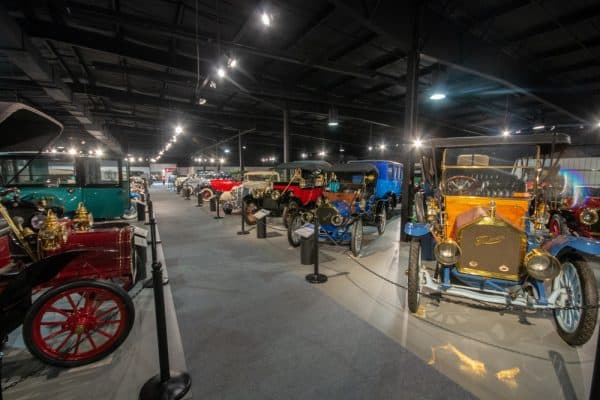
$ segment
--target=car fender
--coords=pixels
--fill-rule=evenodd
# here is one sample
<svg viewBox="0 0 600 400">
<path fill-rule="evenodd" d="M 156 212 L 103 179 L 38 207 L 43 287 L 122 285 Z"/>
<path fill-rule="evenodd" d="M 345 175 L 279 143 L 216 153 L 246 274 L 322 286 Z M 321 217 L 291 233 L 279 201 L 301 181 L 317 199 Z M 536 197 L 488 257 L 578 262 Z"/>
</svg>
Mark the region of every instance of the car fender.
<svg viewBox="0 0 600 400">
<path fill-rule="evenodd" d="M 51 280 L 67 266 L 72 260 L 89 251 L 88 249 L 75 249 L 47 257 L 43 259 L 33 263 L 28 266 L 26 271 L 27 281 L 32 287 L 38 286 Z"/>
<path fill-rule="evenodd" d="M 430 233 L 429 225 L 427 223 L 409 222 L 405 225 L 404 230 L 405 234 L 410 235 L 408 236 L 419 237 L 424 236 Z"/>
<path fill-rule="evenodd" d="M 571 250 L 588 255 L 595 256 L 600 255 L 600 241 L 595 239 L 572 236 L 558 236 L 543 244 L 542 248 L 546 250 L 555 257 L 564 251 Z"/>
</svg>

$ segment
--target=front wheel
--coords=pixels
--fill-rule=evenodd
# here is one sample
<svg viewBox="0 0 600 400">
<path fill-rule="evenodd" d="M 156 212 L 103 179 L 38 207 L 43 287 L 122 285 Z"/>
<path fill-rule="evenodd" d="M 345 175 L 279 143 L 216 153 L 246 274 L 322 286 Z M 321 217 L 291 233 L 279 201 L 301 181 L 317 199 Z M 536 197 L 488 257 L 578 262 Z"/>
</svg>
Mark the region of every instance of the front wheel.
<svg viewBox="0 0 600 400">
<path fill-rule="evenodd" d="M 288 242 L 292 247 L 296 247 L 300 246 L 301 242 L 301 236 L 294 232 L 299 229 L 303 226 L 302 217 L 298 214 L 294 215 L 291 220 L 288 226 L 287 231 Z"/>
<path fill-rule="evenodd" d="M 293 202 L 291 202 L 283 208 L 282 216 L 284 227 L 288 227 L 295 214 L 297 214 L 298 209 L 298 205 Z"/>
<path fill-rule="evenodd" d="M 554 315 L 557 326 L 558 333 L 565 342 L 572 346 L 584 345 L 592 336 L 595 328 L 598 310 L 597 308 L 598 298 L 598 293 L 593 272 L 588 266 L 585 261 L 577 259 L 566 259 L 562 261 L 561 272 L 554 282 L 554 289 L 566 289 L 566 301 L 562 303 L 565 309 L 559 309 L 554 311 Z"/>
<path fill-rule="evenodd" d="M 420 280 L 421 258 L 421 245 L 418 239 L 413 238 L 410 243 L 408 266 L 408 276 L 407 299 L 409 309 L 412 313 L 416 313 L 419 307 L 420 299 Z"/>
<path fill-rule="evenodd" d="M 212 189 L 208 188 L 205 188 L 200 191 L 201 198 L 206 202 L 210 201 L 215 195 Z"/>
<path fill-rule="evenodd" d="M 351 250 L 354 256 L 357 257 L 359 256 L 362 247 L 363 235 L 363 223 L 361 218 L 358 218 L 353 225 L 351 242 L 350 244 Z"/>
<path fill-rule="evenodd" d="M 386 215 L 387 213 L 385 205 L 382 205 L 379 209 L 379 213 L 376 218 L 377 218 L 377 230 L 379 235 L 383 235 L 384 232 L 386 227 L 387 219 Z"/>
<path fill-rule="evenodd" d="M 117 286 L 106 282 L 82 280 L 70 282 L 47 291 L 35 301 L 24 319 L 23 330 L 24 342 L 31 353 L 44 362 L 56 366 L 69 368 L 91 363 L 103 358 L 118 348 L 127 337 L 133 325 L 135 312 L 132 300 L 125 291 Z"/>
</svg>

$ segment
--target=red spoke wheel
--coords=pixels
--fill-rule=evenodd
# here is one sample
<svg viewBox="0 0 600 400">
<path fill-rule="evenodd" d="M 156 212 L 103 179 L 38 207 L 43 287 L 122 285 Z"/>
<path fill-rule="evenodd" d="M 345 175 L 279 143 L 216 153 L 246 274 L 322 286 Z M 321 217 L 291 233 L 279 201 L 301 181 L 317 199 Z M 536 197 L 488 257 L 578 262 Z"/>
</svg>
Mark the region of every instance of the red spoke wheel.
<svg viewBox="0 0 600 400">
<path fill-rule="evenodd" d="M 101 359 L 114 351 L 127 337 L 133 325 L 135 312 L 132 300 L 122 288 L 107 282 L 83 280 L 70 282 L 47 291 L 36 300 L 26 315 L 23 326 L 23 335 L 26 346 L 32 354 L 46 363 L 62 367 L 74 367 L 94 362 Z"/>
</svg>

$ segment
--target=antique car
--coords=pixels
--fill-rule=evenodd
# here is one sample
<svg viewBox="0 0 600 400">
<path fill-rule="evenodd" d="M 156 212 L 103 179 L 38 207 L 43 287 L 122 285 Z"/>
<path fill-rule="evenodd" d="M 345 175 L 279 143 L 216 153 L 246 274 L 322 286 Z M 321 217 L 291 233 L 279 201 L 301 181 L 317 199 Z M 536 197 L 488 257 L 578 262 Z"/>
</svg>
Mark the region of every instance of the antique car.
<svg viewBox="0 0 600 400">
<path fill-rule="evenodd" d="M 174 187 L 177 194 L 180 194 L 183 188 L 183 185 L 184 181 L 188 179 L 190 177 L 187 175 L 177 175 L 174 179 Z"/>
<path fill-rule="evenodd" d="M 284 176 L 290 176 L 289 181 L 274 182 L 264 190 L 256 190 L 250 195 L 244 196 L 246 215 L 245 213 L 246 222 L 251 225 L 257 223 L 254 215 L 258 209 L 265 209 L 270 211 L 272 216 L 282 216 L 284 224 L 287 228 L 292 217 L 303 210 L 313 208 L 315 203 L 323 192 L 325 180 L 322 170 L 331 166 L 327 161 L 296 161 L 279 165 L 275 168 Z"/>
<path fill-rule="evenodd" d="M 106 238 L 100 240 L 101 234 L 88 231 L 89 219 L 80 214 L 80 218 L 73 221 L 60 223 L 50 210 L 45 222 L 37 233 L 28 228 L 21 228 L 0 203 L 0 347 L 4 344 L 6 336 L 21 325 L 25 345 L 34 356 L 49 364 L 64 367 L 73 367 L 97 361 L 114 351 L 127 337 L 133 325 L 135 314 L 132 300 L 122 288 L 106 279 L 112 278 L 111 273 L 106 270 L 100 273 L 96 270 L 104 253 L 113 253 L 112 249 L 102 249 L 97 246 L 106 244 Z M 32 302 L 32 292 L 44 288 L 50 288 L 42 293 Z M 0 197 L 4 197 L 12 188 L 0 192 Z M 113 260 L 115 255 L 107 254 L 105 260 Z M 118 238 L 113 238 L 113 244 L 119 245 Z M 133 250 L 127 255 L 131 261 Z M 120 259 L 124 266 L 128 260 Z"/>
<path fill-rule="evenodd" d="M 219 196 L 223 193 L 231 190 L 242 183 L 240 180 L 234 178 L 230 175 L 224 172 L 219 172 L 207 179 L 208 183 L 208 186 L 200 185 L 200 195 L 204 201 L 210 201 L 214 196 Z"/>
<path fill-rule="evenodd" d="M 558 333 L 565 342 L 573 346 L 585 344 L 594 332 L 597 316 L 598 291 L 591 267 L 600 252 L 600 242 L 594 239 L 570 236 L 552 236 L 547 227 L 549 217 L 547 200 L 539 189 L 554 180 L 553 174 L 556 169 L 548 165 L 549 156 L 570 143 L 569 136 L 557 133 L 502 137 L 474 137 L 431 140 L 422 156 L 422 164 L 427 166 L 441 159 L 441 168 L 425 168 L 423 190 L 417 192 L 414 201 L 417 221 L 406 223 L 405 233 L 411 237 L 409 252 L 407 302 L 411 312 L 418 312 L 421 292 L 469 298 L 475 301 L 512 307 L 553 310 Z"/>
<path fill-rule="evenodd" d="M 271 183 L 281 180 L 279 174 L 275 171 L 250 171 L 244 173 L 243 177 L 242 184 L 235 187 L 228 191 L 222 193 L 220 199 L 225 214 L 231 214 L 231 213 L 242 209 L 242 199 L 247 196 L 251 195 L 255 191 L 263 191 L 270 187 Z"/>
<path fill-rule="evenodd" d="M 368 163 L 334 165 L 323 170 L 329 174 L 328 183 L 321 197 L 316 201 L 314 209 L 295 214 L 288 226 L 288 242 L 295 247 L 300 245 L 300 237 L 296 232 L 304 223 L 318 221 L 320 233 L 320 240 L 328 240 L 339 244 L 350 243 L 350 249 L 354 255 L 358 256 L 362 248 L 363 236 L 363 224 L 376 225 L 379 236 L 384 233 L 386 224 L 386 213 L 387 197 L 381 199 L 376 196 L 376 188 L 378 184 L 378 169 L 375 165 Z"/>
<path fill-rule="evenodd" d="M 401 201 L 401 197 L 403 173 L 403 165 L 400 163 L 392 161 L 380 160 L 355 160 L 347 162 L 350 164 L 357 164 L 366 163 L 371 164 L 377 167 L 378 173 L 377 184 L 374 193 L 376 199 L 386 199 L 388 209 L 394 209 Z"/>
<path fill-rule="evenodd" d="M 584 237 L 600 239 L 600 224 L 598 211 L 600 207 L 600 171 L 581 165 L 586 159 L 564 159 L 560 164 L 569 164 L 567 168 L 561 166 L 560 174 L 561 178 L 560 193 L 556 189 L 552 194 L 554 198 L 550 202 L 550 215 L 549 228 L 552 235 L 574 235 Z"/>
</svg>

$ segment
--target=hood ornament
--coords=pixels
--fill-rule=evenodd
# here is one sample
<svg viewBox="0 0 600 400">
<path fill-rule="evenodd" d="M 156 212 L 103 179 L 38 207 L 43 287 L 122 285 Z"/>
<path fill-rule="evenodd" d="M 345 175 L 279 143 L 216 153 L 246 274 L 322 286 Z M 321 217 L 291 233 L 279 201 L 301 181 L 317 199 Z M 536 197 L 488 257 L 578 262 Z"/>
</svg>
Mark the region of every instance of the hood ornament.
<svg viewBox="0 0 600 400">
<path fill-rule="evenodd" d="M 489 211 L 488 209 L 489 216 L 491 219 L 495 219 L 496 217 L 496 202 L 492 200 L 492 201 L 489 202 Z"/>
</svg>

